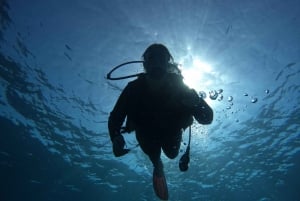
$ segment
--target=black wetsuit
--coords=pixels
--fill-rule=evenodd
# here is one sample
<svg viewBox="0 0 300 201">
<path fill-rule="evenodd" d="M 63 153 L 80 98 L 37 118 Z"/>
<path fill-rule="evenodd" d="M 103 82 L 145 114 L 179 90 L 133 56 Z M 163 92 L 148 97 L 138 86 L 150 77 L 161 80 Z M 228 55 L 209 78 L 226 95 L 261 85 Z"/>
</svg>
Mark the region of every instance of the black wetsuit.
<svg viewBox="0 0 300 201">
<path fill-rule="evenodd" d="M 139 77 L 127 85 L 121 94 L 114 108 L 110 114 L 108 125 L 110 137 L 112 139 L 120 134 L 120 130 L 125 118 L 127 118 L 126 127 L 127 131 L 136 131 L 136 137 L 142 149 L 150 158 L 154 165 L 159 158 L 160 160 L 161 148 L 169 158 L 175 158 L 178 154 L 182 137 L 183 130 L 193 123 L 193 115 L 197 121 L 202 124 L 207 124 L 211 123 L 213 116 L 212 110 L 203 99 L 199 98 L 196 92 L 188 87 L 183 83 L 182 76 L 174 73 L 168 73 L 163 79 L 159 86 L 152 86 L 145 74 Z"/>
</svg>

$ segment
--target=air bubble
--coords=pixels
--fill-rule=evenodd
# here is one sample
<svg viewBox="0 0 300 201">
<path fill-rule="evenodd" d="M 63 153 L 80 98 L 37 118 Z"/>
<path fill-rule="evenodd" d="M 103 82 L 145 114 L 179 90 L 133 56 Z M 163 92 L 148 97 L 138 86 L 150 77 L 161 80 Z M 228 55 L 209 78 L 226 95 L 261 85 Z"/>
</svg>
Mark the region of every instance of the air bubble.
<svg viewBox="0 0 300 201">
<path fill-rule="evenodd" d="M 221 94 L 223 91 L 223 89 L 220 89 L 216 91 L 218 92 L 216 93 Z"/>
<path fill-rule="evenodd" d="M 253 97 L 251 100 L 252 103 L 255 103 L 259 100 L 257 98 Z"/>
<path fill-rule="evenodd" d="M 218 101 L 222 101 L 223 100 L 223 96 L 224 95 L 220 94 L 218 100 Z"/>
<path fill-rule="evenodd" d="M 233 97 L 231 96 L 228 97 L 228 102 L 229 102 L 233 101 Z"/>
<path fill-rule="evenodd" d="M 209 96 L 212 100 L 216 100 L 218 96 L 218 92 L 217 94 L 216 90 L 213 90 L 209 92 Z"/>
<path fill-rule="evenodd" d="M 200 98 L 205 99 L 207 97 L 206 92 L 202 91 L 199 91 L 199 94 Z"/>
</svg>

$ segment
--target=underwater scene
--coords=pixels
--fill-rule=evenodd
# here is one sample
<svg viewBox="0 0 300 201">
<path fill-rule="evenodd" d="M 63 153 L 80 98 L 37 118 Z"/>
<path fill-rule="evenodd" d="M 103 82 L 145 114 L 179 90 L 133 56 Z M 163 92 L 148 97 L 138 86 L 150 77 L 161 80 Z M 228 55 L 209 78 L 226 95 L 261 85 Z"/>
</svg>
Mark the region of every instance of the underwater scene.
<svg viewBox="0 0 300 201">
<path fill-rule="evenodd" d="M 178 164 L 188 145 L 189 133 L 188 128 L 184 132 L 179 155 L 173 160 L 162 154 L 170 201 L 300 201 L 300 1 L 296 0 L 151 0 L 100 0 L 53 0 L 49 1 L 29 0 L 0 0 L 0 176 L 1 181 L 0 200 L 5 201 L 122 201 L 147 201 L 160 200 L 155 194 L 152 183 L 152 164 L 140 147 L 133 133 L 123 134 L 129 153 L 121 157 L 114 157 L 108 129 L 108 117 L 123 89 L 134 77 L 118 80 L 107 80 L 107 74 L 115 67 L 126 62 L 140 61 L 145 50 L 150 44 L 160 43 L 168 47 L 184 78 L 184 82 L 209 104 L 214 113 L 213 123 L 204 126 L 195 121 L 191 127 L 190 158 L 189 168 L 185 173 L 179 170 Z M 111 77 L 123 77 L 143 72 L 143 65 L 139 63 L 129 63 L 112 72 Z"/>
</svg>

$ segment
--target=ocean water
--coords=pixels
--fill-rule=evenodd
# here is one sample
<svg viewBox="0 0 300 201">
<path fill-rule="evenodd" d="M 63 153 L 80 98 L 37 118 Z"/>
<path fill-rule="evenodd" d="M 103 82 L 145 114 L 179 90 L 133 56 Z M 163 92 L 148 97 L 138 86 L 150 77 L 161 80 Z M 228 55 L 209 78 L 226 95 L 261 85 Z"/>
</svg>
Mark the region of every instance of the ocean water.
<svg viewBox="0 0 300 201">
<path fill-rule="evenodd" d="M 179 156 L 173 160 L 163 157 L 170 198 L 175 201 L 300 201 L 300 195 L 300 105 L 300 2 L 296 0 L 249 0 L 237 1 L 177 0 L 147 1 L 141 0 L 81 1 L 55 0 L 51 1 L 23 0 L 0 0 L 0 7 L 0 201 L 25 201 L 108 201 L 112 200 L 137 201 L 148 201 L 157 200 L 152 187 L 152 168 L 150 162 L 137 145 L 134 134 L 125 135 L 127 146 L 132 149 L 126 156 L 119 158 L 113 156 L 107 128 L 107 118 L 122 90 L 131 79 L 116 81 L 106 80 L 106 74 L 115 66 L 126 61 L 139 60 L 143 52 L 151 43 L 163 43 L 168 47 L 176 62 L 180 64 L 186 83 L 197 90 L 214 109 L 214 122 L 206 127 L 195 123 L 192 127 L 191 158 L 189 170 L 183 173 L 179 171 L 178 162 L 185 149 L 188 138 L 186 131 Z M 131 75 L 143 71 L 139 63 L 122 67 L 114 72 L 113 76 Z"/>
</svg>

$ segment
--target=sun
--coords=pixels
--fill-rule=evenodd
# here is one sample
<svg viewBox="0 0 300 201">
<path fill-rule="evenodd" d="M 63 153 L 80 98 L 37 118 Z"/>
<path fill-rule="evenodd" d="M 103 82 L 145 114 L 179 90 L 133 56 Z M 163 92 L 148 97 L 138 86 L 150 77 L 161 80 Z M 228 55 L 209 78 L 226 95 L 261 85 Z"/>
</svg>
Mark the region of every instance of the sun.
<svg viewBox="0 0 300 201">
<path fill-rule="evenodd" d="M 204 84 L 208 82 L 206 81 L 204 75 L 207 74 L 208 74 L 212 72 L 212 68 L 209 64 L 204 62 L 197 58 L 196 58 L 191 61 L 193 62 L 188 62 L 191 64 L 182 64 L 181 70 L 184 78 L 184 83 L 190 87 L 196 89 L 196 90 L 200 90 L 201 88 L 205 87 Z"/>
<path fill-rule="evenodd" d="M 180 60 L 181 62 L 179 67 L 181 71 L 184 78 L 183 80 L 186 85 L 191 88 L 196 90 L 198 94 L 200 92 L 205 92 L 206 96 L 205 101 L 207 101 L 207 103 L 212 104 L 212 100 L 208 97 L 209 95 L 210 88 L 212 88 L 214 83 L 214 80 L 212 80 L 214 73 L 213 67 L 208 63 L 203 61 L 199 58 L 195 56 L 190 56 L 192 57 L 185 57 L 185 59 Z"/>
</svg>

